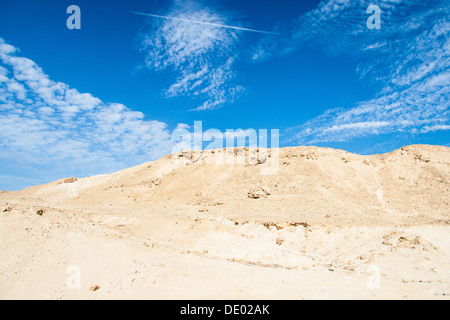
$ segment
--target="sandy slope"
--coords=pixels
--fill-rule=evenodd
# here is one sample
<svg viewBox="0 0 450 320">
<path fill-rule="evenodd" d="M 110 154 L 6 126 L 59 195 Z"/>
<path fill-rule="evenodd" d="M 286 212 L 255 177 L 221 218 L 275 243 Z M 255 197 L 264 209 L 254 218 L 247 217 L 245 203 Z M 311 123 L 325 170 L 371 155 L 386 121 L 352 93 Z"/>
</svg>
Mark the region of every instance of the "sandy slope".
<svg viewBox="0 0 450 320">
<path fill-rule="evenodd" d="M 414 144 L 384 155 L 361 156 L 334 149 L 310 147 L 283 148 L 279 150 L 279 168 L 277 174 L 263 175 L 261 169 L 276 158 L 274 149 L 266 155 L 243 149 L 220 150 L 174 155 L 109 175 L 63 180 L 17 192 L 0 192 L 0 298 L 52 299 L 165 298 L 240 299 L 405 298 L 448 299 L 450 295 L 450 148 Z M 236 164 L 217 164 L 217 156 L 233 156 Z M 79 270 L 81 288 L 72 288 Z M 89 290 L 97 284 L 98 291 Z"/>
</svg>

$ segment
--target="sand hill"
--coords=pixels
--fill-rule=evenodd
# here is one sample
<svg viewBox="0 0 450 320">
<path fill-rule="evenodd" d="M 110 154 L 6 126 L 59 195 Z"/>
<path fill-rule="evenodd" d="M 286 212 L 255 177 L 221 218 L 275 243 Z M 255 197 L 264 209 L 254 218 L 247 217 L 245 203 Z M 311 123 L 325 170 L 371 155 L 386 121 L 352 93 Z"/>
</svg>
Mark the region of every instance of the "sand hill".
<svg viewBox="0 0 450 320">
<path fill-rule="evenodd" d="M 274 149 L 265 153 L 243 148 L 177 154 L 112 174 L 82 178 L 69 178 L 15 192 L 0 192 L 0 298 L 53 299 L 106 299 L 110 298 L 171 299 L 250 299 L 403 298 L 448 299 L 450 295 L 450 149 L 442 146 L 412 145 L 387 154 L 364 156 L 327 148 L 301 147 L 279 149 L 277 174 L 263 174 L 261 169 L 274 158 Z M 234 164 L 217 164 L 215 156 L 232 155 L 236 159 Z"/>
</svg>

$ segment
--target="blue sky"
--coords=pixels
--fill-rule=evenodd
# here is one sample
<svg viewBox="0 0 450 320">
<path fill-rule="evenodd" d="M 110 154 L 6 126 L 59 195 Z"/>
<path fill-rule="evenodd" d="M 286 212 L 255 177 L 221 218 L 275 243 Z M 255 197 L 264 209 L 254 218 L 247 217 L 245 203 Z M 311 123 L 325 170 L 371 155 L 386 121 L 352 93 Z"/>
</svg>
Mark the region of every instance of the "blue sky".
<svg viewBox="0 0 450 320">
<path fill-rule="evenodd" d="M 172 151 L 171 133 L 178 128 L 192 129 L 195 121 L 203 121 L 203 129 L 280 129 L 280 146 L 313 145 L 331 147 L 364 154 L 387 152 L 408 144 L 423 143 L 449 146 L 450 28 L 450 3 L 444 0 L 418 1 L 413 0 L 375 1 L 328 0 L 320 1 L 219 0 L 213 1 L 109 1 L 45 1 L 1 0 L 0 9 L 0 190 L 15 190 L 65 177 L 108 173 L 158 158 Z M 271 32 L 277 35 L 244 31 L 176 20 L 147 17 L 132 12 L 139 12 Z M 69 30 L 66 25 L 68 5 L 77 4 L 81 10 L 81 30 Z M 368 5 L 378 5 L 381 10 L 381 29 L 367 29 Z"/>
</svg>

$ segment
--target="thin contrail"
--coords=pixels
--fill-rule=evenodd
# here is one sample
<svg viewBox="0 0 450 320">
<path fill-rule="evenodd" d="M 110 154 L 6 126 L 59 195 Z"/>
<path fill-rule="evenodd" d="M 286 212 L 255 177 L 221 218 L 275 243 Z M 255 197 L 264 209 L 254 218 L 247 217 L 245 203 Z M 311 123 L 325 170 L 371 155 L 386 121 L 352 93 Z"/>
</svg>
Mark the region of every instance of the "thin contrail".
<svg viewBox="0 0 450 320">
<path fill-rule="evenodd" d="M 173 17 L 150 14 L 138 12 L 133 12 L 133 14 L 137 14 L 140 15 L 153 17 L 157 18 L 173 20 L 191 23 L 201 24 L 211 26 L 225 28 L 238 30 L 245 31 L 260 33 L 267 34 L 278 35 L 280 34 L 266 31 L 257 30 L 233 26 L 223 25 L 214 23 L 185 19 Z"/>
</svg>

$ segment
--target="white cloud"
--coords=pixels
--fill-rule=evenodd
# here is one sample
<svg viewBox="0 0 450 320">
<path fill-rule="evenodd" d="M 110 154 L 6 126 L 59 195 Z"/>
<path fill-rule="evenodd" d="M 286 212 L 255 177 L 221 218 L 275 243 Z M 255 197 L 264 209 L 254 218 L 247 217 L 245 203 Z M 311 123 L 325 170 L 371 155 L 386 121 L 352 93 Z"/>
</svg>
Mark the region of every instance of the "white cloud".
<svg viewBox="0 0 450 320">
<path fill-rule="evenodd" d="M 144 114 L 131 110 L 122 104 L 106 103 L 88 93 L 81 93 L 65 84 L 51 80 L 34 61 L 15 55 L 19 51 L 0 38 L 0 74 L 8 79 L 0 82 L 0 154 L 0 158 L 3 168 L 21 166 L 44 175 L 52 171 L 69 176 L 74 172 L 84 172 L 88 174 L 110 172 L 147 161 L 151 161 L 171 151 L 171 133 L 164 122 L 145 120 Z"/>
<path fill-rule="evenodd" d="M 446 130 L 450 130 L 450 125 L 436 125 L 432 126 L 425 126 L 422 130 L 422 132 L 426 133 L 429 132 L 442 131 Z"/>
<path fill-rule="evenodd" d="M 243 88 L 235 84 L 236 73 L 234 69 L 238 39 L 236 31 L 203 24 L 189 23 L 182 20 L 150 18 L 149 23 L 150 29 L 141 33 L 140 47 L 145 56 L 145 66 L 153 71 L 172 70 L 179 74 L 176 80 L 166 92 L 166 97 L 187 96 L 196 97 L 205 101 L 199 106 L 193 106 L 190 110 L 207 110 L 219 108 L 226 103 L 232 102 L 243 92 Z M 228 25 L 230 19 L 227 14 L 218 12 L 194 1 L 175 1 L 166 15 L 178 19 L 185 19 L 195 21 L 201 21 L 221 25 Z"/>
<path fill-rule="evenodd" d="M 349 55 L 359 62 L 357 72 L 361 80 L 368 81 L 381 87 L 379 93 L 372 99 L 360 102 L 350 108 L 331 108 L 320 116 L 308 121 L 304 124 L 288 130 L 288 141 L 303 144 L 310 144 L 320 142 L 347 141 L 366 136 L 400 132 L 407 134 L 434 131 L 430 128 L 446 128 L 450 120 L 449 100 L 450 62 L 450 6 L 448 1 L 434 0 L 425 3 L 417 0 L 403 0 L 380 3 L 382 14 L 381 30 L 368 30 L 365 25 L 364 8 L 368 7 L 371 1 L 355 1 L 329 0 L 320 4 L 317 8 L 284 25 L 285 38 L 275 42 L 266 37 L 255 50 L 257 59 L 265 59 L 276 54 L 285 54 L 308 45 L 320 45 L 331 54 L 342 53 Z"/>
<path fill-rule="evenodd" d="M 6 87 L 9 92 L 14 92 L 15 95 L 17 99 L 22 100 L 24 100 L 26 97 L 26 91 L 23 85 L 19 83 L 13 79 L 9 79 L 11 80 L 6 83 Z"/>
<path fill-rule="evenodd" d="M 324 132 L 337 132 L 351 130 L 355 130 L 364 129 L 362 130 L 371 129 L 385 127 L 390 125 L 390 123 L 385 121 L 366 121 L 368 122 L 363 122 L 349 123 L 338 125 L 334 125 L 325 129 L 324 128 Z"/>
</svg>

